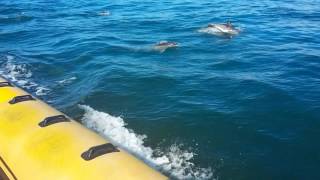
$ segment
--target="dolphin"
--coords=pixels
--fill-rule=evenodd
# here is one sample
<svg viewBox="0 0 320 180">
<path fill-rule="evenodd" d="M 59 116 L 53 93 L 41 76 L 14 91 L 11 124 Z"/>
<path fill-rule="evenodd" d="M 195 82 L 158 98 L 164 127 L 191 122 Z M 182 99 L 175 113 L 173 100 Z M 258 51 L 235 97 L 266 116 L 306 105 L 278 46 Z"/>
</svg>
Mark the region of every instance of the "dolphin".
<svg viewBox="0 0 320 180">
<path fill-rule="evenodd" d="M 153 49 L 162 53 L 163 52 L 167 49 L 170 48 L 174 48 L 178 47 L 178 43 L 174 42 L 165 41 L 162 41 L 158 42 L 158 43 L 154 45 Z"/>
</svg>

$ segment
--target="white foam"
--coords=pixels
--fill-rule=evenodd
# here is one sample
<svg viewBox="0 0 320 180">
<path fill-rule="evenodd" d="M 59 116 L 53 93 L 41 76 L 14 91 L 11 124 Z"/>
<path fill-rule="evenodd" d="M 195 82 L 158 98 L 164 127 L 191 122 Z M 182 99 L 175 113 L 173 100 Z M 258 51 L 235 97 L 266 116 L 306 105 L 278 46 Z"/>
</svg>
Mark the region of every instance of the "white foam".
<svg viewBox="0 0 320 180">
<path fill-rule="evenodd" d="M 144 145 L 144 141 L 147 137 L 146 135 L 142 135 L 136 134 L 131 130 L 125 127 L 127 125 L 121 117 L 116 117 L 112 116 L 107 113 L 97 111 L 90 107 L 85 105 L 79 105 L 79 107 L 85 111 L 85 113 L 82 119 L 82 123 L 89 128 L 99 133 L 106 138 L 116 145 L 132 153 L 140 158 L 150 165 L 158 169 L 167 173 L 176 178 L 181 179 L 211 179 L 213 175 L 213 170 L 210 168 L 198 168 L 192 161 L 195 155 L 193 152 L 189 152 L 185 150 L 182 150 L 181 146 L 176 144 L 171 145 L 168 150 L 164 150 L 159 148 L 153 149 Z"/>
<path fill-rule="evenodd" d="M 28 69 L 26 64 L 18 64 L 14 62 L 15 57 L 11 55 L 6 55 L 6 62 L 1 66 L 3 66 L 0 71 L 0 75 L 4 77 L 10 81 L 15 83 L 20 86 L 29 90 L 30 90 L 34 91 L 37 96 L 42 96 L 47 94 L 50 90 L 50 89 L 43 87 L 40 86 L 36 83 L 32 81 L 32 72 Z"/>
<path fill-rule="evenodd" d="M 38 96 L 43 96 L 47 94 L 50 90 L 50 89 L 43 87 L 37 87 L 36 90 L 35 94 Z"/>
</svg>

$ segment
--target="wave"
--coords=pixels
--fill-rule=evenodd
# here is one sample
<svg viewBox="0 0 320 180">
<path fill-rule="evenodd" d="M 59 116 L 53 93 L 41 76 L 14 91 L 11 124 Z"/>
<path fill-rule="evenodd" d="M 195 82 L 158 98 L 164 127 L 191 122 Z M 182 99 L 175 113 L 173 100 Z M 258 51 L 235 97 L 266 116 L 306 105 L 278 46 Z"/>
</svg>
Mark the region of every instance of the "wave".
<svg viewBox="0 0 320 180">
<path fill-rule="evenodd" d="M 0 75 L 12 82 L 17 84 L 17 85 L 29 90 L 33 91 L 37 96 L 43 96 L 47 94 L 50 90 L 49 88 L 43 87 L 31 80 L 33 75 L 31 71 L 28 67 L 27 64 L 18 64 L 13 61 L 15 61 L 15 57 L 11 55 L 6 55 L 5 57 L 5 61 L 1 66 Z"/>
<path fill-rule="evenodd" d="M 80 109 L 84 110 L 84 115 L 81 120 L 84 125 L 100 134 L 105 137 L 113 143 L 118 146 L 126 150 L 135 155 L 153 167 L 165 173 L 174 178 L 181 179 L 211 179 L 213 175 L 213 168 L 201 168 L 196 166 L 192 161 L 196 154 L 182 149 L 182 145 L 176 144 L 171 145 L 168 149 L 164 150 L 159 148 L 153 149 L 144 145 L 144 140 L 148 137 L 145 135 L 141 135 L 134 133 L 131 129 L 125 128 L 126 124 L 121 117 L 115 117 L 108 114 L 104 112 L 100 112 L 95 110 L 89 106 L 85 105 L 79 105 Z"/>
</svg>

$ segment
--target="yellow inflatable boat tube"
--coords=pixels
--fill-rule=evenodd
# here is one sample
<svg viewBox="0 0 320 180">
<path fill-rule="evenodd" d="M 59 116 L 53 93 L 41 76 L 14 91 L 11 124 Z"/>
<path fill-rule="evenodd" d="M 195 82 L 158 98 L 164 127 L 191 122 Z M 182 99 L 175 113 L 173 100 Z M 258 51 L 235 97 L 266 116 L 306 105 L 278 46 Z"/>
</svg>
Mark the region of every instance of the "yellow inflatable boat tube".
<svg viewBox="0 0 320 180">
<path fill-rule="evenodd" d="M 163 175 L 156 171 L 125 151 L 115 146 L 95 133 L 84 127 L 75 121 L 36 98 L 15 86 L 6 80 L 0 77 L 0 179 L 3 180 L 128 180 L 149 180 L 168 179 Z"/>
</svg>

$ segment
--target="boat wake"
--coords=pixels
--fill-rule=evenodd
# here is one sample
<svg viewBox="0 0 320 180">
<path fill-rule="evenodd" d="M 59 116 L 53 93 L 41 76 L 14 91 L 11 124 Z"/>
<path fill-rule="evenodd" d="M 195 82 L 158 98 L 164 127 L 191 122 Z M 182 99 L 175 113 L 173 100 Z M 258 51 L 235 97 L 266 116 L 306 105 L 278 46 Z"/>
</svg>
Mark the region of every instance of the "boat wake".
<svg viewBox="0 0 320 180">
<path fill-rule="evenodd" d="M 82 123 L 89 128 L 97 132 L 109 140 L 116 145 L 122 148 L 135 155 L 145 162 L 175 179 L 212 179 L 213 173 L 213 169 L 209 168 L 201 168 L 196 166 L 192 161 L 195 155 L 193 152 L 189 152 L 182 149 L 181 145 L 175 144 L 171 145 L 167 150 L 161 150 L 153 149 L 144 145 L 144 141 L 147 137 L 146 135 L 142 135 L 136 134 L 131 130 L 125 127 L 127 125 L 121 117 L 115 117 L 108 114 L 104 112 L 97 111 L 90 107 L 86 105 L 78 105 L 85 112 L 82 119 Z"/>
<path fill-rule="evenodd" d="M 43 96 L 50 92 L 50 89 L 43 87 L 31 80 L 31 79 L 33 75 L 26 64 L 21 64 L 15 63 L 15 57 L 11 55 L 7 55 L 4 57 L 4 61 L 3 65 L 1 62 L 0 67 L 1 67 L 0 71 L 0 75 L 12 82 L 17 84 L 17 85 L 22 87 L 33 92 L 38 96 Z"/>
<path fill-rule="evenodd" d="M 88 106 L 84 105 L 78 105 L 85 112 L 81 122 L 89 128 L 97 132 L 109 140 L 116 145 L 135 155 L 142 160 L 151 166 L 163 172 L 168 175 L 173 179 L 212 179 L 214 170 L 211 168 L 204 168 L 198 167 L 193 161 L 196 154 L 192 152 L 183 149 L 182 144 L 173 144 L 167 148 L 158 147 L 153 149 L 150 147 L 143 145 L 147 136 L 134 133 L 131 129 L 126 128 L 126 124 L 121 117 L 115 117 L 103 112 L 99 112 Z M 33 79 L 33 75 L 28 64 L 18 63 L 14 56 L 8 55 L 0 58 L 5 60 L 0 63 L 0 75 L 20 86 L 34 93 L 38 96 L 46 96 L 51 90 L 36 83 Z M 76 76 L 59 81 L 58 83 L 64 85 L 68 84 L 76 80 Z"/>
</svg>

